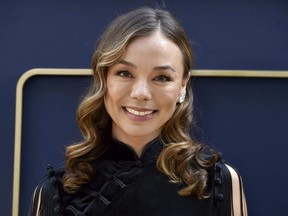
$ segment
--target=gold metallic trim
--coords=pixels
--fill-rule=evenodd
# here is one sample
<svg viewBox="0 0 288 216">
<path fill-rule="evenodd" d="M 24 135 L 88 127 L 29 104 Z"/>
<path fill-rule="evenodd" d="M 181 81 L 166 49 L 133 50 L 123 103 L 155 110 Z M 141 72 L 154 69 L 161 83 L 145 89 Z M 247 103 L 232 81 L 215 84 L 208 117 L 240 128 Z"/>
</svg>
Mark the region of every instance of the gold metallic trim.
<svg viewBox="0 0 288 216">
<path fill-rule="evenodd" d="M 21 162 L 21 148 L 22 126 L 22 119 L 23 97 L 23 88 L 28 79 L 34 76 L 39 75 L 64 75 L 73 76 L 92 75 L 91 69 L 33 69 L 26 72 L 22 75 L 18 81 L 16 91 L 16 97 L 15 120 L 15 130 L 14 153 L 14 163 L 13 186 L 12 216 L 18 216 L 19 214 L 20 174 Z M 246 70 L 193 70 L 191 74 L 192 76 L 205 77 L 247 77 L 254 78 L 252 77 L 265 78 L 288 78 L 288 71 L 268 71 Z"/>
<path fill-rule="evenodd" d="M 254 70 L 192 70 L 191 74 L 192 76 L 209 77 L 237 77 L 257 78 L 288 78 L 288 71 L 274 71 Z"/>
</svg>

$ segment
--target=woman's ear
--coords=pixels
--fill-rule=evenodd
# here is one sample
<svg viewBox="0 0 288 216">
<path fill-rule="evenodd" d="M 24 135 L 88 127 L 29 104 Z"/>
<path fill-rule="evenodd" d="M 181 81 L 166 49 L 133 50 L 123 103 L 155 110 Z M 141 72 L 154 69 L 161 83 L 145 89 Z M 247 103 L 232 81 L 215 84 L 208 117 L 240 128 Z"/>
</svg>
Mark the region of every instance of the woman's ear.
<svg viewBox="0 0 288 216">
<path fill-rule="evenodd" d="M 186 87 L 189 81 L 191 75 L 190 74 L 189 72 L 186 77 L 183 78 L 182 83 L 182 87 L 181 92 L 185 91 L 183 90 L 186 89 Z"/>
<path fill-rule="evenodd" d="M 190 74 L 188 74 L 186 78 L 183 79 L 182 84 L 181 92 L 179 98 L 178 103 L 180 104 L 184 102 L 186 95 L 186 87 L 190 78 Z"/>
</svg>

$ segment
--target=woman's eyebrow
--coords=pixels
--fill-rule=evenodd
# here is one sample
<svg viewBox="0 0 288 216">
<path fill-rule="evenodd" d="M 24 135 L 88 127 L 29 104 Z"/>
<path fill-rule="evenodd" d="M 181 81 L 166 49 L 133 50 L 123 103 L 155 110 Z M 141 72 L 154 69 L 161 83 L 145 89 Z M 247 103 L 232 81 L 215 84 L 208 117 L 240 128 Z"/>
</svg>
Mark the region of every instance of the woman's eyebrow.
<svg viewBox="0 0 288 216">
<path fill-rule="evenodd" d="M 172 72 L 176 72 L 176 71 L 172 66 L 168 65 L 165 65 L 161 66 L 156 66 L 152 69 L 157 70 L 171 70 Z"/>
<path fill-rule="evenodd" d="M 171 70 L 172 72 L 176 72 L 176 71 L 172 66 L 168 65 L 163 65 L 161 66 L 157 66 L 153 67 L 153 70 Z M 120 64 L 126 65 L 134 68 L 136 68 L 138 67 L 134 64 L 126 60 L 120 60 L 119 63 Z"/>
<path fill-rule="evenodd" d="M 126 65 L 134 68 L 137 68 L 137 66 L 130 62 L 125 60 L 120 60 L 119 63 L 120 64 Z"/>
</svg>

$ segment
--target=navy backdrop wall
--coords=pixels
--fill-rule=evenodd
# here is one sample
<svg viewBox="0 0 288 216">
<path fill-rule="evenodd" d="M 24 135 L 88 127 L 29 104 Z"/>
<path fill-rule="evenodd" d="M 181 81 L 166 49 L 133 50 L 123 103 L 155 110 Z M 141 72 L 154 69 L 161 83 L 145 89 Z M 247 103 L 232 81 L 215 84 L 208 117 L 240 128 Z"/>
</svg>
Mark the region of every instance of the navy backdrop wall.
<svg viewBox="0 0 288 216">
<path fill-rule="evenodd" d="M 1 27 L 0 42 L 0 166 L 1 173 L 0 188 L 0 215 L 11 215 L 12 197 L 15 103 L 15 92 L 17 80 L 26 71 L 32 68 L 89 68 L 95 42 L 105 26 L 114 17 L 120 13 L 136 7 L 146 5 L 165 4 L 167 9 L 171 10 L 182 22 L 193 43 L 197 58 L 196 63 L 196 69 L 288 70 L 288 2 L 283 0 L 218 1 L 175 1 L 171 0 L 163 1 L 118 1 L 109 0 L 105 1 L 89 0 L 59 0 L 25 1 L 0 1 L 0 23 Z M 287 213 L 287 191 L 284 179 L 288 178 L 283 166 L 279 168 L 280 161 L 274 160 L 278 153 L 283 160 L 288 149 L 285 144 L 288 137 L 283 136 L 282 130 L 287 128 L 287 121 L 282 119 L 281 127 L 275 127 L 271 125 L 271 135 L 269 142 L 260 139 L 257 147 L 249 146 L 239 130 L 232 133 L 222 126 L 215 130 L 204 124 L 205 133 L 209 137 L 207 141 L 220 148 L 224 148 L 226 158 L 240 170 L 245 182 L 248 203 L 251 215 L 282 215 Z M 275 80 L 273 86 L 280 86 L 280 93 L 274 91 L 276 98 L 271 102 L 281 107 L 275 110 L 277 120 L 281 120 L 281 115 L 285 116 L 287 104 L 282 104 L 288 92 L 284 80 Z M 207 80 L 202 87 L 196 87 L 198 92 L 210 92 L 214 85 Z M 261 124 L 263 119 L 259 116 L 254 119 L 248 115 L 247 120 L 255 120 L 255 134 L 263 138 L 262 131 L 257 130 L 257 121 Z M 216 98 L 227 104 L 233 103 L 232 99 L 237 100 L 237 96 L 224 99 L 220 88 Z M 221 85 L 236 93 L 234 81 L 226 79 Z M 272 87 L 265 82 L 258 90 L 260 94 Z M 261 175 L 265 181 L 264 187 L 257 187 L 261 182 L 255 180 Z M 259 95 L 246 92 L 249 96 L 247 100 L 251 101 Z M 258 85 L 253 81 L 245 81 L 245 86 L 253 86 Z M 278 152 L 270 150 L 276 140 Z M 234 146 L 233 140 L 239 140 L 240 136 L 242 142 Z M 256 114 L 261 112 L 261 107 L 254 110 Z M 267 160 L 272 157 L 273 162 L 270 166 Z M 203 119 L 208 118 L 203 110 Z M 243 152 L 252 152 L 256 157 Z M 248 102 L 242 97 L 242 103 Z M 221 107 L 217 107 L 220 113 Z M 24 211 L 20 214 L 26 215 Z"/>
</svg>

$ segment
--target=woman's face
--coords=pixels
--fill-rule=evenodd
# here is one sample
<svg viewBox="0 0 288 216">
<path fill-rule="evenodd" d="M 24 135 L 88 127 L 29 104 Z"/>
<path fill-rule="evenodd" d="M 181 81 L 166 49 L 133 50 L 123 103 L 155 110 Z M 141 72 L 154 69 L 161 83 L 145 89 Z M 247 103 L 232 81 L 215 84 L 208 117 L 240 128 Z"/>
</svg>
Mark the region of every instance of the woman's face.
<svg viewBox="0 0 288 216">
<path fill-rule="evenodd" d="M 184 70 L 182 54 L 178 46 L 157 31 L 151 35 L 146 37 L 141 37 L 132 41 L 129 45 L 123 57 L 119 62 L 108 69 L 107 80 L 107 91 L 104 98 L 106 109 L 112 119 L 112 133 L 113 137 L 121 141 L 128 143 L 129 140 L 137 138 L 149 141 L 160 135 L 162 127 L 172 116 L 181 93 L 186 86 L 188 79 L 184 80 L 183 77 Z"/>
</svg>

